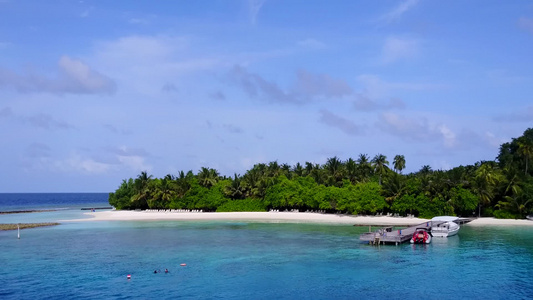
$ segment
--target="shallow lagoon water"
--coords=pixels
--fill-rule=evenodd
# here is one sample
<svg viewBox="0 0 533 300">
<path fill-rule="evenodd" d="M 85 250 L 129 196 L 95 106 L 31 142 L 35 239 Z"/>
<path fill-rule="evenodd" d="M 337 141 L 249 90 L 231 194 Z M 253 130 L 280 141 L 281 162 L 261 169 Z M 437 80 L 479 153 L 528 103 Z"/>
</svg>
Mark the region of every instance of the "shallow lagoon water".
<svg viewBox="0 0 533 300">
<path fill-rule="evenodd" d="M 115 299 L 142 298 L 175 299 L 348 299 L 404 299 L 408 298 L 451 299 L 463 298 L 480 299 L 529 299 L 533 293 L 533 229 L 529 227 L 463 227 L 457 236 L 446 239 L 435 239 L 428 245 L 370 246 L 359 242 L 358 236 L 369 228 L 340 225 L 221 222 L 162 221 L 152 222 L 109 221 L 65 223 L 59 226 L 22 230 L 20 241 L 13 230 L 0 232 L 0 251 L 2 259 L 0 299 L 54 299 L 59 298 L 94 299 L 98 298 Z M 71 210 L 72 219 L 79 217 L 83 212 Z M 170 273 L 152 273 L 156 269 L 163 270 L 169 268 Z M 126 274 L 131 274 L 132 280 L 126 280 Z"/>
</svg>

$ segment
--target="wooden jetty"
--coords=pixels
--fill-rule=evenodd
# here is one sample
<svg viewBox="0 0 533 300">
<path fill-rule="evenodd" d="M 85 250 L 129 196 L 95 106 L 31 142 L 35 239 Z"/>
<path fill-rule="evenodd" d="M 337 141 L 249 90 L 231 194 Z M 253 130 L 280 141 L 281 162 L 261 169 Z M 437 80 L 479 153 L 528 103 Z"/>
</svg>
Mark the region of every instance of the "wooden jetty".
<svg viewBox="0 0 533 300">
<path fill-rule="evenodd" d="M 379 230 L 372 232 L 364 233 L 360 235 L 360 240 L 368 243 L 373 245 L 388 244 L 393 244 L 397 245 L 405 242 L 410 241 L 414 233 L 418 229 L 424 229 L 429 232 L 432 226 L 436 226 L 440 224 L 445 223 L 445 221 L 429 221 L 402 229 L 393 229 L 393 226 L 380 228 Z M 463 224 L 468 223 L 472 219 L 460 218 L 454 222 L 459 224 Z"/>
</svg>

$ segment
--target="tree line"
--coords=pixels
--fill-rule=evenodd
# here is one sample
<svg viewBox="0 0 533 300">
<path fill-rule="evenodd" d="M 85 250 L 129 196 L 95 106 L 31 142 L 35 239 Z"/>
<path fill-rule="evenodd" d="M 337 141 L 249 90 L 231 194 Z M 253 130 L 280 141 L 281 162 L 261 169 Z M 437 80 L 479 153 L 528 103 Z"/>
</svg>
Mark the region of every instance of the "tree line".
<svg viewBox="0 0 533 300">
<path fill-rule="evenodd" d="M 355 159 L 342 160 L 335 156 L 330 158 L 323 164 L 306 163 L 297 165 L 280 164 L 276 161 L 256 164 L 243 175 L 223 176 L 215 169 L 203 167 L 195 174 L 191 171 L 155 178 L 143 171 L 134 179 L 124 180 L 117 190 L 109 195 L 109 203 L 117 209 L 198 209 L 206 211 L 267 211 L 271 209 L 320 210 L 332 213 L 365 214 L 389 213 L 430 218 L 437 215 L 478 216 L 494 216 L 498 218 L 522 218 L 533 212 L 533 180 L 531 162 L 533 158 L 533 129 L 529 128 L 521 136 L 501 145 L 495 161 L 480 161 L 472 165 L 461 166 L 448 170 L 433 170 L 427 164 L 418 171 L 407 174 L 402 173 L 406 165 L 405 156 L 396 154 L 391 163 L 385 155 L 379 154 L 370 159 L 369 155 L 361 154 Z"/>
</svg>

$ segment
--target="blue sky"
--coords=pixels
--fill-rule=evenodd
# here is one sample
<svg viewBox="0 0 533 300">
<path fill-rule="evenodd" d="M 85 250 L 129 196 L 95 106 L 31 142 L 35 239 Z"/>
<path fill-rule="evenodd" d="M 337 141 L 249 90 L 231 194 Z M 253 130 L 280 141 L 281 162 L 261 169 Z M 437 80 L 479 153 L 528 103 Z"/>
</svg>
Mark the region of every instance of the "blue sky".
<svg viewBox="0 0 533 300">
<path fill-rule="evenodd" d="M 135 177 L 142 171 L 161 177 L 183 170 L 197 172 L 202 166 L 215 168 L 223 175 L 242 174 L 256 163 L 274 161 L 291 164 L 309 162 L 324 164 L 328 157 L 357 158 L 360 153 L 370 155 L 385 154 L 391 163 L 397 153 L 406 156 L 406 172 L 418 171 L 424 164 L 439 170 L 496 158 L 500 144 L 520 135 L 533 124 L 533 3 L 529 1 L 440 1 L 418 0 L 390 1 L 217 0 L 209 1 L 28 1 L 0 0 L 0 192 L 113 192 L 125 178 Z"/>
</svg>

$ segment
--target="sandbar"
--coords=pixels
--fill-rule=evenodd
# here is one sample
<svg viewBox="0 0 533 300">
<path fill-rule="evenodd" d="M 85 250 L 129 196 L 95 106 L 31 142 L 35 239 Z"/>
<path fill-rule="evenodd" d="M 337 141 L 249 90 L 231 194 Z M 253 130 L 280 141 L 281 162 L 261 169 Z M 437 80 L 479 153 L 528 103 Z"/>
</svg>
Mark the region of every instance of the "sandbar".
<svg viewBox="0 0 533 300">
<path fill-rule="evenodd" d="M 60 223 L 52 222 L 47 222 L 45 223 L 21 223 L 15 224 L 11 223 L 7 224 L 0 224 L 0 230 L 4 231 L 5 230 L 15 230 L 20 229 L 35 228 L 40 227 L 51 226 L 60 225 Z"/>
</svg>

